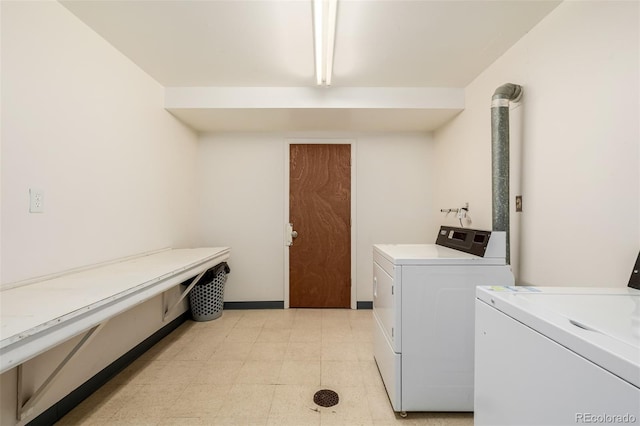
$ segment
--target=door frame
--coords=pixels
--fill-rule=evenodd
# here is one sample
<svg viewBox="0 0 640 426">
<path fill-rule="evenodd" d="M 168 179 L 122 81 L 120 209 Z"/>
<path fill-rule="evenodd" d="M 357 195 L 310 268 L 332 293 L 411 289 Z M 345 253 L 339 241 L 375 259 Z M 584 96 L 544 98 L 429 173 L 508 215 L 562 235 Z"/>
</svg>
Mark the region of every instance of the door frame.
<svg viewBox="0 0 640 426">
<path fill-rule="evenodd" d="M 356 157 L 356 140 L 343 138 L 285 138 L 283 143 L 284 159 L 284 211 L 283 234 L 284 260 L 284 308 L 287 309 L 290 307 L 289 293 L 290 289 L 289 282 L 289 268 L 290 264 L 289 255 L 289 247 L 288 243 L 291 239 L 288 230 L 289 218 L 290 188 L 290 145 L 295 144 L 337 144 L 350 145 L 351 149 L 351 204 L 350 208 L 351 228 L 351 259 L 350 263 L 351 275 L 351 286 L 350 305 L 351 309 L 357 309 L 357 305 L 356 256 L 356 248 L 357 244 L 356 235 Z"/>
</svg>

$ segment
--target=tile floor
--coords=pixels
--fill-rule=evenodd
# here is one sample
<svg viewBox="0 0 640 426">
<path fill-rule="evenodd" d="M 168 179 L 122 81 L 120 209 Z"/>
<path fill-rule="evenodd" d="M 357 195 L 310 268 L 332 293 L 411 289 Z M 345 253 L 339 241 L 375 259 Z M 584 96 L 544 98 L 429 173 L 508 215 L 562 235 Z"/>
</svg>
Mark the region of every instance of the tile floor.
<svg viewBox="0 0 640 426">
<path fill-rule="evenodd" d="M 287 310 L 226 310 L 220 319 L 207 322 L 188 321 L 147 352 L 57 423 L 61 425 L 392 425 L 469 426 L 473 424 L 473 413 L 409 413 L 406 419 L 393 413 L 372 354 L 372 310 L 323 310 L 291 309 Z M 313 402 L 314 392 L 324 388 L 335 390 L 340 396 L 339 404 L 330 408 L 317 407 Z"/>
</svg>

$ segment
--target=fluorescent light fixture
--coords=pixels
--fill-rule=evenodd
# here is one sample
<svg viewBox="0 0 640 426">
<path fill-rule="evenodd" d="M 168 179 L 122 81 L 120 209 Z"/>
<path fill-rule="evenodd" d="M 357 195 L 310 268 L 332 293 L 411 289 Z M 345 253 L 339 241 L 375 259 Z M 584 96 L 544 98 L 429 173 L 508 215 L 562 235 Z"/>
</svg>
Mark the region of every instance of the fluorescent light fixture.
<svg viewBox="0 0 640 426">
<path fill-rule="evenodd" d="M 315 55 L 316 79 L 317 84 L 329 86 L 331 82 L 333 64 L 337 11 L 337 0 L 313 0 L 314 37 Z"/>
</svg>

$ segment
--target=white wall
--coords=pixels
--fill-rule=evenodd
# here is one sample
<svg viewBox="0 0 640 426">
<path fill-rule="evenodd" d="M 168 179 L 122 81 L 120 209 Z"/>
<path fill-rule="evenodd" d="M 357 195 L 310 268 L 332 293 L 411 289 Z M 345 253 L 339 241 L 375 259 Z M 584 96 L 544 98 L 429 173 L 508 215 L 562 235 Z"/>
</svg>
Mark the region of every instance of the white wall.
<svg viewBox="0 0 640 426">
<path fill-rule="evenodd" d="M 189 245 L 193 238 L 196 199 L 195 176 L 197 136 L 163 109 L 163 88 L 56 2 L 1 2 L 2 72 L 1 80 L 2 138 L 1 179 L 2 187 L 1 248 L 2 284 L 169 246 Z M 29 421 L 163 325 L 161 320 L 162 299 L 157 297 L 110 321 L 90 345 L 68 368 L 37 405 Z M 35 389 L 71 348 L 73 342 L 69 342 L 24 364 L 25 393 Z M 0 376 L 0 425 L 16 424 L 16 368 Z M 45 190 L 45 213 L 28 214 L 28 195 L 30 186 Z"/>
<path fill-rule="evenodd" d="M 511 198 L 518 193 L 523 195 L 524 212 L 514 217 L 514 259 L 519 265 L 519 283 L 539 285 L 625 286 L 640 245 L 639 169 L 639 15 L 637 2 L 572 2 L 563 3 L 466 88 L 466 110 L 435 134 L 438 180 L 437 200 L 439 206 L 469 200 L 476 227 L 491 229 L 490 99 L 496 87 L 508 82 L 522 85 L 525 91 L 522 102 L 512 106 L 512 174 L 514 182 Z"/>
<path fill-rule="evenodd" d="M 432 135 L 422 134 L 380 134 L 358 137 L 357 180 L 357 295 L 358 301 L 372 301 L 373 262 L 372 245 L 380 243 L 433 243 L 437 235 L 439 209 L 434 203 L 434 189 L 436 185 L 434 147 Z"/>
<path fill-rule="evenodd" d="M 225 288 L 225 301 L 272 301 L 283 300 L 282 288 L 284 268 L 283 246 L 284 242 L 283 219 L 284 194 L 283 190 L 284 170 L 282 138 L 277 135 L 206 135 L 201 138 L 198 156 L 198 171 L 200 195 L 199 216 L 199 246 L 229 246 L 232 250 L 230 262 L 231 270 Z"/>
<path fill-rule="evenodd" d="M 56 2 L 2 2 L 2 284 L 168 246 L 188 245 L 193 235 L 193 209 L 196 198 L 194 166 L 198 137 L 163 109 L 163 88 Z M 29 189 L 33 187 L 45 190 L 45 213 L 29 214 Z"/>
<path fill-rule="evenodd" d="M 284 301 L 284 212 L 285 138 L 352 139 L 356 141 L 356 197 L 356 210 L 353 214 L 357 228 L 356 259 L 357 301 L 371 301 L 372 244 L 380 243 L 433 241 L 435 237 L 433 195 L 432 139 L 428 134 L 389 134 L 367 135 L 345 134 L 315 134 L 295 135 L 275 134 L 244 134 L 206 135 L 201 138 L 199 153 L 200 205 L 200 245 L 232 246 L 231 271 L 225 289 L 225 301 Z"/>
</svg>

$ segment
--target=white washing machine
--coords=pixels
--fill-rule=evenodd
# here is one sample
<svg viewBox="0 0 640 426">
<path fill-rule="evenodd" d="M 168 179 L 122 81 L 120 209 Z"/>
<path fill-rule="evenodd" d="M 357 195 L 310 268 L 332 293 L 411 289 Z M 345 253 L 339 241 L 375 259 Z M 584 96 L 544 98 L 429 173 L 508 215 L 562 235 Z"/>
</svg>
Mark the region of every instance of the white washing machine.
<svg viewBox="0 0 640 426">
<path fill-rule="evenodd" d="M 374 356 L 394 410 L 398 412 L 417 411 L 473 411 L 474 371 L 474 311 L 475 289 L 477 285 L 512 285 L 514 280 L 510 267 L 505 262 L 505 233 L 460 228 L 441 227 L 435 244 L 406 245 L 374 244 L 373 298 L 374 334 Z"/>
<path fill-rule="evenodd" d="M 640 424 L 640 290 L 631 288 L 521 287 L 498 287 L 477 288 L 476 311 L 475 426 L 524 425 Z"/>
</svg>

